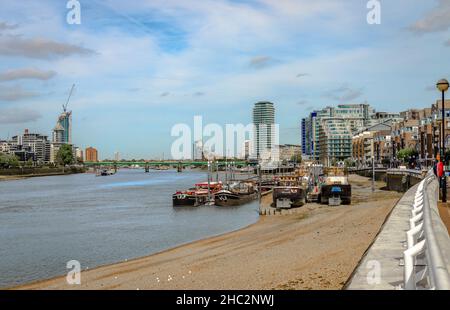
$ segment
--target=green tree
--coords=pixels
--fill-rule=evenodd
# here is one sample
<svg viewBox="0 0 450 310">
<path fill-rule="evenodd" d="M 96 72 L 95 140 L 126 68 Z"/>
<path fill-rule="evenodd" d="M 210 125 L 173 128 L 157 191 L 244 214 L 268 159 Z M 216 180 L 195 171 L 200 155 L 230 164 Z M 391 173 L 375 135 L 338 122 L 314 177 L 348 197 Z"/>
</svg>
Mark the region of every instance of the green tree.
<svg viewBox="0 0 450 310">
<path fill-rule="evenodd" d="M 407 148 L 399 151 L 397 155 L 398 159 L 399 159 L 405 162 L 409 162 L 418 156 L 418 152 L 415 150 L 411 148 Z"/>
<path fill-rule="evenodd" d="M 15 168 L 19 166 L 19 162 L 18 158 L 14 155 L 12 154 L 8 154 L 0 153 L 0 167 L 3 168 Z"/>
<path fill-rule="evenodd" d="M 353 159 L 348 158 L 344 160 L 344 165 L 346 168 L 351 167 L 355 167 L 356 165 L 355 161 L 351 160 Z"/>
<path fill-rule="evenodd" d="M 73 164 L 74 160 L 72 146 L 67 144 L 63 144 L 58 151 L 56 157 L 59 164 L 64 166 Z"/>
<path fill-rule="evenodd" d="M 32 167 L 33 165 L 33 161 L 31 158 L 25 163 L 26 167 Z"/>
<path fill-rule="evenodd" d="M 291 161 L 295 163 L 300 164 L 302 162 L 302 158 L 301 154 L 295 154 L 297 155 L 293 155 L 291 158 Z"/>
</svg>

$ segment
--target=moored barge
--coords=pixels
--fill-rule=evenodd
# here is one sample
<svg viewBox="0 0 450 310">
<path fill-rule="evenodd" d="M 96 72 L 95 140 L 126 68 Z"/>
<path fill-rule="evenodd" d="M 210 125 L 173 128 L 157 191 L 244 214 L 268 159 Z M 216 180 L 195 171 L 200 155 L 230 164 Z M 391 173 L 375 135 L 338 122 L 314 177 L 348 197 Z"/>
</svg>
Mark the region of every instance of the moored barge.
<svg viewBox="0 0 450 310">
<path fill-rule="evenodd" d="M 333 170 L 328 172 L 328 176 L 324 180 L 322 184 L 321 183 L 320 197 L 319 201 L 323 204 L 327 204 L 335 206 L 342 204 L 351 204 L 351 186 L 348 181 L 348 177 L 345 172 L 340 169 L 333 168 Z"/>
<path fill-rule="evenodd" d="M 195 184 L 195 187 L 184 191 L 178 191 L 172 196 L 173 206 L 190 206 L 195 207 L 206 204 L 208 201 L 208 182 L 199 183 Z M 222 182 L 210 182 L 209 187 L 211 198 L 214 198 L 214 195 L 222 189 Z"/>
<path fill-rule="evenodd" d="M 273 207 L 281 209 L 287 209 L 292 208 L 299 207 L 303 206 L 306 202 L 306 188 L 302 182 L 302 177 L 296 176 L 286 176 L 284 177 L 280 177 L 277 182 L 277 185 L 273 187 L 273 191 L 272 195 L 273 201 Z"/>
<path fill-rule="evenodd" d="M 227 189 L 223 189 L 218 192 L 214 195 L 215 197 L 215 206 L 236 206 L 245 204 L 254 200 L 257 198 L 257 192 L 255 189 L 255 185 L 253 182 L 245 181 L 236 182 L 229 185 Z"/>
</svg>

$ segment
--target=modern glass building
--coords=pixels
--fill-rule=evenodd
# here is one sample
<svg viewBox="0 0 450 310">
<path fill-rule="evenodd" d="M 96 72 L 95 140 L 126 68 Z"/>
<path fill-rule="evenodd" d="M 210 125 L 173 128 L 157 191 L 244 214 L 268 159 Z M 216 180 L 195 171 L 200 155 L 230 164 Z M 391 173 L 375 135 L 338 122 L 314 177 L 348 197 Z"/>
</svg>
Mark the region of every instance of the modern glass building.
<svg viewBox="0 0 450 310">
<path fill-rule="evenodd" d="M 346 156 L 351 157 L 351 140 L 352 134 L 370 125 L 374 122 L 375 110 L 368 104 L 344 104 L 333 107 L 328 107 L 313 112 L 307 117 L 302 120 L 302 150 L 304 155 L 309 155 L 311 159 L 330 162 L 329 158 L 340 160 Z M 333 137 L 326 140 L 327 133 Z"/>
<path fill-rule="evenodd" d="M 323 118 L 321 122 L 319 137 L 319 156 L 322 163 L 327 166 L 334 165 L 338 162 L 352 157 L 352 137 L 353 137 L 351 128 L 348 122 L 342 118 Z"/>
<path fill-rule="evenodd" d="M 58 119 L 58 124 L 60 124 L 63 129 L 64 129 L 62 143 L 71 144 L 72 144 L 72 113 L 73 112 L 70 111 L 66 112 L 62 112 Z"/>
<path fill-rule="evenodd" d="M 306 144 L 306 118 L 303 118 L 301 121 L 301 148 L 302 154 L 306 154 L 306 149 L 307 151 Z"/>
<path fill-rule="evenodd" d="M 264 101 L 255 103 L 253 110 L 253 123 L 255 127 L 254 138 L 254 152 L 258 160 L 261 158 L 264 152 L 270 152 L 275 142 L 275 112 L 274 103 Z"/>
</svg>

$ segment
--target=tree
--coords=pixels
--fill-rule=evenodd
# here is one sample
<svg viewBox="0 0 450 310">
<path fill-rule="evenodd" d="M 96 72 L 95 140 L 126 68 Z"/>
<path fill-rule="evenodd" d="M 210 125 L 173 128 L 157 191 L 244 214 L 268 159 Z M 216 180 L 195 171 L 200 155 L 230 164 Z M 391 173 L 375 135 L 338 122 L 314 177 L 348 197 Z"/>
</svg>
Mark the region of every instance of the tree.
<svg viewBox="0 0 450 310">
<path fill-rule="evenodd" d="M 302 160 L 302 158 L 301 154 L 295 154 L 297 155 L 293 155 L 291 158 L 291 161 L 298 164 L 301 164 Z"/>
<path fill-rule="evenodd" d="M 18 158 L 14 155 L 12 154 L 8 154 L 0 153 L 0 167 L 3 168 L 14 168 L 19 166 L 19 162 Z"/>
<path fill-rule="evenodd" d="M 31 158 L 25 163 L 26 167 L 32 167 L 33 165 L 33 161 Z"/>
<path fill-rule="evenodd" d="M 73 164 L 74 160 L 72 146 L 67 144 L 63 144 L 60 148 L 57 153 L 56 159 L 59 164 L 64 166 Z"/>
<path fill-rule="evenodd" d="M 418 154 L 419 153 L 415 150 L 411 148 L 407 148 L 399 151 L 397 155 L 398 158 L 403 161 L 408 161 L 408 162 L 414 158 L 417 158 Z"/>
<path fill-rule="evenodd" d="M 348 158 L 344 160 L 344 167 L 348 168 L 349 167 L 355 167 L 356 165 L 355 161 L 349 158 Z"/>
<path fill-rule="evenodd" d="M 410 148 L 406 148 L 399 151 L 397 155 L 398 158 L 410 167 L 415 167 L 417 159 L 418 159 L 418 151 L 414 149 Z"/>
</svg>

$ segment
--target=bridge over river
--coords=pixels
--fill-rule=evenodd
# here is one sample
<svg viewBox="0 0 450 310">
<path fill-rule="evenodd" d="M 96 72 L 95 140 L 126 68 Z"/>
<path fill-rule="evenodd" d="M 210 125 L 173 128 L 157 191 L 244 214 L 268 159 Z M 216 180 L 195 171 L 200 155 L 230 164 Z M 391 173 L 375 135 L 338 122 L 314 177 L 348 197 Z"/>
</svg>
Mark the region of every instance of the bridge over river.
<svg viewBox="0 0 450 310">
<path fill-rule="evenodd" d="M 197 166 L 199 167 L 208 165 L 208 161 L 104 161 L 100 162 L 84 162 L 84 165 L 89 167 L 96 166 L 104 166 L 108 167 L 117 166 L 125 167 L 132 166 L 138 166 L 142 167 L 149 166 L 176 166 L 180 165 L 185 166 Z M 247 166 L 246 161 L 216 161 L 217 165 L 222 166 L 233 163 L 233 165 L 238 166 Z"/>
</svg>

